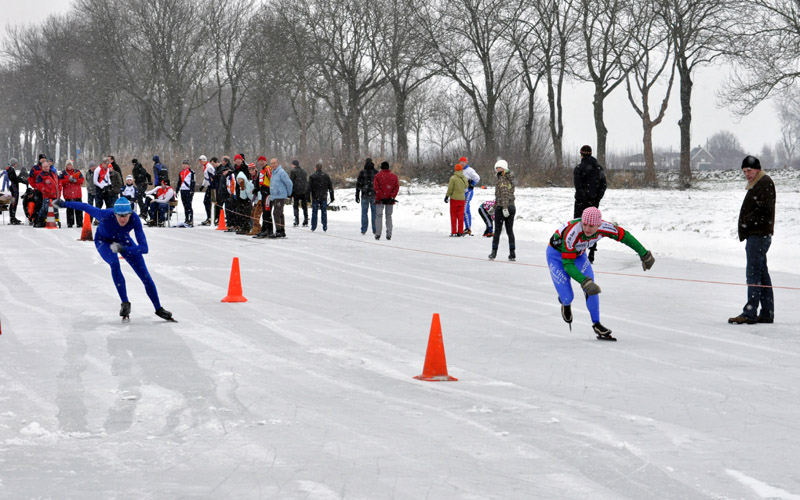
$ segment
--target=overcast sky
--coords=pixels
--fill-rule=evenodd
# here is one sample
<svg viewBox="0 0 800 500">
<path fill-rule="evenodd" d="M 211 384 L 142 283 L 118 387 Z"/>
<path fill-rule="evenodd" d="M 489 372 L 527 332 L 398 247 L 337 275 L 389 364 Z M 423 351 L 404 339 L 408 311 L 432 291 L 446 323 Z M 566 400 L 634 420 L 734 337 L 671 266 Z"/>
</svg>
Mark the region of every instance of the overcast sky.
<svg viewBox="0 0 800 500">
<path fill-rule="evenodd" d="M 693 113 L 693 124 L 692 139 L 693 145 L 703 145 L 710 136 L 721 130 L 728 130 L 736 135 L 746 152 L 758 155 L 765 143 L 774 146 L 780 139 L 780 129 L 773 102 L 761 104 L 751 115 L 739 120 L 726 109 L 718 109 L 716 95 L 728 70 L 725 66 L 706 68 L 696 75 L 692 101 Z M 618 87 L 606 102 L 606 125 L 609 130 L 608 148 L 619 152 L 640 150 L 642 133 L 640 121 L 628 102 L 624 87 Z M 595 146 L 595 136 L 591 105 L 592 101 L 592 90 L 589 84 L 579 84 L 565 94 L 564 102 L 565 118 L 565 147 L 576 149 L 585 143 Z M 3 14 L 2 21 L 5 26 L 16 23 L 32 23 L 54 13 L 62 13 L 68 11 L 72 2 L 68 0 L 0 0 Z M 657 127 L 654 138 L 656 146 L 679 150 L 679 131 L 677 125 L 680 114 L 676 80 L 667 116 L 661 125 Z"/>
</svg>

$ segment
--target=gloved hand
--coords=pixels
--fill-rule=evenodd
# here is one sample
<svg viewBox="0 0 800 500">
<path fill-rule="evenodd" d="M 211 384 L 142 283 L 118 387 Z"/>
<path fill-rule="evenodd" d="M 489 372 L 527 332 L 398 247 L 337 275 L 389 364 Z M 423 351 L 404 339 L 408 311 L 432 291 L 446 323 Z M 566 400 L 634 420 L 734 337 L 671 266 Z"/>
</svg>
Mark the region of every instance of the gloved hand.
<svg viewBox="0 0 800 500">
<path fill-rule="evenodd" d="M 594 283 L 592 279 L 587 277 L 581 284 L 581 288 L 583 289 L 587 296 L 596 295 L 602 292 L 600 288 L 596 283 Z"/>
<path fill-rule="evenodd" d="M 650 251 L 647 251 L 644 255 L 640 257 L 642 262 L 642 266 L 644 271 L 650 270 L 655 261 L 655 259 Z"/>
<path fill-rule="evenodd" d="M 507 218 L 509 217 L 510 213 L 508 209 L 509 208 L 503 208 L 502 212 L 504 217 Z"/>
<path fill-rule="evenodd" d="M 64 208 L 64 201 L 60 199 L 57 199 L 53 200 L 52 204 L 54 208 L 59 209 Z"/>
<path fill-rule="evenodd" d="M 360 203 L 360 197 L 358 193 L 356 193 L 355 200 L 356 203 Z"/>
<path fill-rule="evenodd" d="M 444 201 L 446 203 L 450 202 L 449 201 L 449 197 L 447 196 L 445 196 Z"/>
<path fill-rule="evenodd" d="M 333 203 L 335 201 L 334 197 L 331 197 L 330 202 L 331 203 Z"/>
<path fill-rule="evenodd" d="M 76 181 L 76 179 L 74 177 L 70 176 L 69 178 L 69 182 L 75 183 Z"/>
<path fill-rule="evenodd" d="M 110 248 L 112 252 L 117 253 L 121 253 L 125 248 L 122 244 L 115 242 L 114 242 L 110 244 Z"/>
</svg>

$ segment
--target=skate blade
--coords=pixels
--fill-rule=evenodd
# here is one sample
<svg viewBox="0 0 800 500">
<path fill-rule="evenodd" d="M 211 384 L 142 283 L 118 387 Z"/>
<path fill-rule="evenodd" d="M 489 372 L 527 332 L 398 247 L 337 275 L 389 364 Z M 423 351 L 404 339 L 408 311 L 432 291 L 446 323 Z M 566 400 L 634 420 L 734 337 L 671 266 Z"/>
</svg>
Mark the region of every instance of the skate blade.
<svg viewBox="0 0 800 500">
<path fill-rule="evenodd" d="M 128 316 L 124 316 L 121 318 L 121 322 L 124 323 L 129 323 L 130 321 L 130 317 Z"/>
<path fill-rule="evenodd" d="M 597 340 L 607 341 L 611 341 L 616 342 L 617 340 L 616 338 L 611 336 L 612 335 L 598 335 L 596 336 Z"/>
</svg>

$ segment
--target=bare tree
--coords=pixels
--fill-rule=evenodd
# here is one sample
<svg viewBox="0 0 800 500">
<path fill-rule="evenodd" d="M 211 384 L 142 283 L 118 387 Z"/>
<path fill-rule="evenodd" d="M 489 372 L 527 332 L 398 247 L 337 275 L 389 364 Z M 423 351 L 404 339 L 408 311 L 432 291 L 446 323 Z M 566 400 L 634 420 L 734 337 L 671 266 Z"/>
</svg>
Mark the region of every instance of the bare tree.
<svg viewBox="0 0 800 500">
<path fill-rule="evenodd" d="M 680 182 L 682 187 L 689 187 L 692 179 L 691 166 L 691 126 L 692 116 L 691 101 L 694 82 L 692 76 L 696 69 L 712 62 L 723 54 L 730 37 L 729 29 L 731 9 L 734 0 L 662 0 L 659 4 L 659 12 L 669 32 L 680 84 L 679 98 L 681 107 L 681 117 L 678 123 L 680 131 Z"/>
<path fill-rule="evenodd" d="M 253 18 L 255 7 L 255 0 L 217 0 L 208 2 L 208 13 L 204 19 L 204 30 L 211 47 L 214 65 L 210 75 L 215 84 L 215 92 L 220 121 L 225 134 L 222 144 L 225 151 L 230 151 L 233 137 L 233 127 L 237 112 L 247 96 L 253 81 L 253 66 L 256 59 L 255 44 L 258 40 L 253 31 L 254 26 L 247 21 Z"/>
<path fill-rule="evenodd" d="M 582 33 L 584 42 L 584 53 L 585 71 L 578 70 L 576 74 L 581 78 L 591 82 L 594 87 L 593 102 L 593 114 L 596 132 L 596 145 L 595 152 L 600 163 L 606 165 L 606 146 L 608 131 L 604 119 L 604 101 L 626 78 L 632 60 L 635 56 L 630 52 L 635 27 L 638 22 L 636 4 L 629 1 L 619 0 L 581 0 Z"/>
<path fill-rule="evenodd" d="M 508 20 L 518 16 L 522 6 L 515 0 L 436 0 L 426 5 L 420 4 L 416 10 L 416 21 L 423 29 L 427 40 L 435 49 L 435 57 L 441 73 L 456 83 L 471 100 L 473 111 L 481 127 L 484 141 L 483 156 L 487 158 L 495 158 L 497 149 L 495 133 L 496 107 L 501 96 L 515 78 L 514 52 L 507 42 Z"/>
<path fill-rule="evenodd" d="M 660 17 L 656 15 L 656 0 L 641 0 L 634 5 L 640 10 L 641 22 L 633 33 L 632 47 L 635 53 L 632 67 L 626 78 L 626 86 L 629 101 L 642 122 L 643 136 L 643 151 L 645 163 L 645 183 L 650 186 L 657 186 L 653 145 L 653 131 L 662 121 L 666 113 L 674 80 L 675 66 L 670 47 L 670 39 Z M 661 83 L 668 71 L 669 75 L 664 95 L 657 109 L 655 117 L 652 117 L 650 99 L 655 86 Z"/>
<path fill-rule="evenodd" d="M 706 148 L 710 154 L 714 157 L 714 162 L 718 167 L 725 168 L 729 168 L 738 164 L 745 155 L 740 142 L 736 136 L 730 131 L 724 130 L 713 134 L 706 142 Z"/>
</svg>

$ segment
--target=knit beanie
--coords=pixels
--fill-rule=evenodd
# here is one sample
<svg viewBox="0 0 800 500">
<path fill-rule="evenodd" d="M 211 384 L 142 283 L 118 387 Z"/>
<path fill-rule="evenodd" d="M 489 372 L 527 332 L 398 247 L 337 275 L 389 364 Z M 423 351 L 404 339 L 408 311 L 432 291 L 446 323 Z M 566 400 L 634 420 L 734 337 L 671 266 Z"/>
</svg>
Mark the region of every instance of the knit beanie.
<svg viewBox="0 0 800 500">
<path fill-rule="evenodd" d="M 500 168 L 501 168 L 506 171 L 510 170 L 509 169 L 507 161 L 500 159 L 502 160 L 498 160 L 495 164 L 495 169 Z"/>
<path fill-rule="evenodd" d="M 154 155 L 152 158 L 152 162 L 153 161 L 157 163 L 160 162 L 160 159 L 158 155 Z"/>
<path fill-rule="evenodd" d="M 588 207 L 583 211 L 581 219 L 583 225 L 594 226 L 599 226 L 602 222 L 602 216 L 601 212 L 598 208 L 594 207 Z"/>
<path fill-rule="evenodd" d="M 385 161 L 380 164 L 380 169 L 385 170 L 383 169 L 387 170 L 391 167 L 390 166 L 388 162 Z"/>
<path fill-rule="evenodd" d="M 741 167 L 742 169 L 747 168 L 756 169 L 760 170 L 761 168 L 759 159 L 753 156 L 748 155 L 743 159 Z"/>
<path fill-rule="evenodd" d="M 463 170 L 463 166 L 459 163 L 457 163 L 454 168 L 455 171 L 459 171 Z"/>
<path fill-rule="evenodd" d="M 234 161 L 238 159 L 243 161 L 244 159 L 242 155 L 240 154 L 236 154 L 234 158 Z"/>
<path fill-rule="evenodd" d="M 580 153 L 583 155 L 590 155 L 592 154 L 592 150 L 591 146 L 587 145 L 583 145 L 580 150 Z"/>
<path fill-rule="evenodd" d="M 469 162 L 468 161 L 467 157 L 463 157 L 459 158 L 459 163 L 465 164 Z"/>
</svg>

